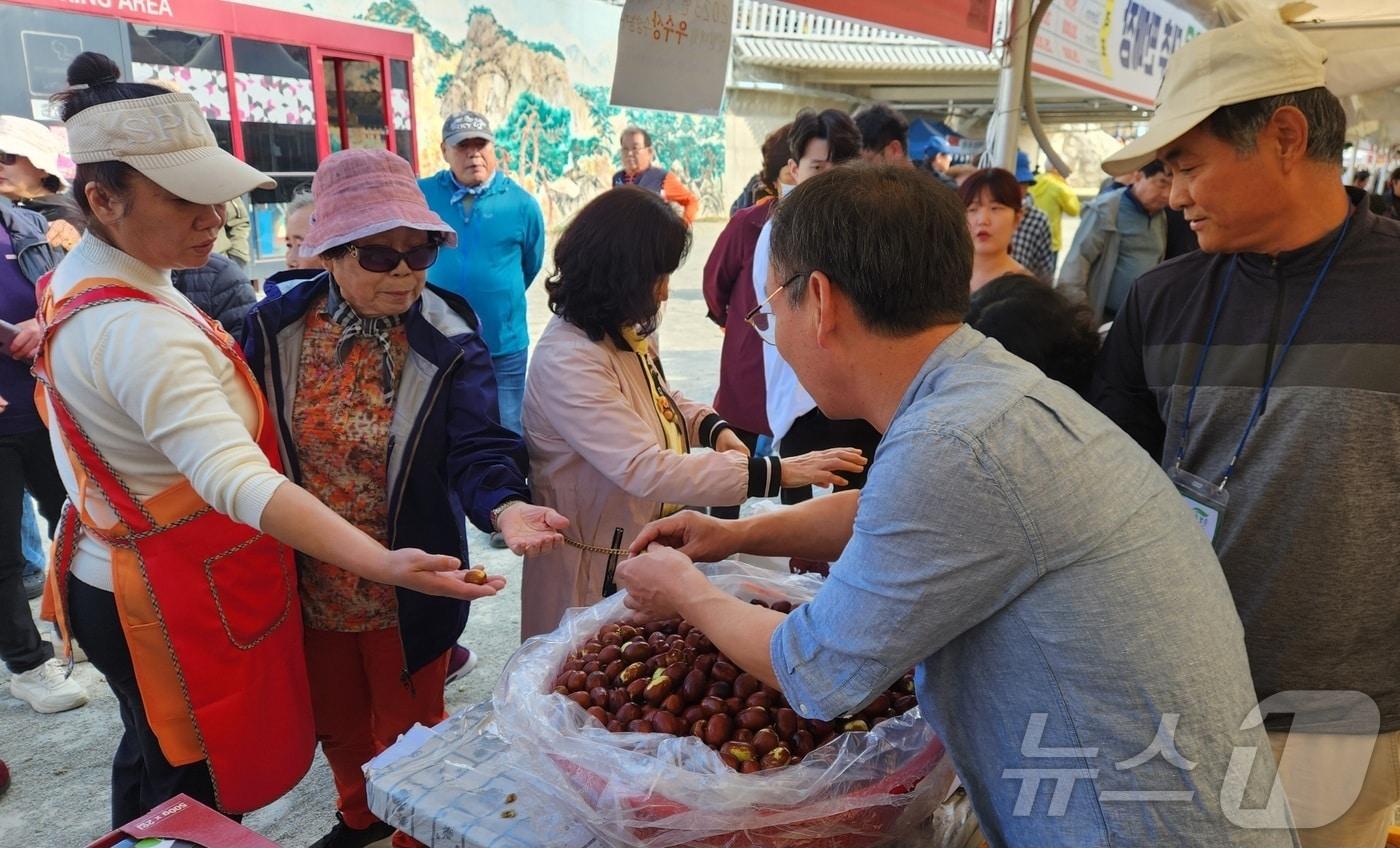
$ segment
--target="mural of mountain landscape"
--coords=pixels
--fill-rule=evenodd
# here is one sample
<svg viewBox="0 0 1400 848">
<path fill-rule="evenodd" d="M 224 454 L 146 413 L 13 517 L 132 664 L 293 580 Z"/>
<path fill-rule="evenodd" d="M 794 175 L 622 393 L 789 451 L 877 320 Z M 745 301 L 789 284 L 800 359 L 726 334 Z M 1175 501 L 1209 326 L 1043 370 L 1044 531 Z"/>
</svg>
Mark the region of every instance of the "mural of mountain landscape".
<svg viewBox="0 0 1400 848">
<path fill-rule="evenodd" d="M 561 224 L 573 211 L 610 185 L 618 166 L 618 134 L 633 123 L 652 133 L 659 165 L 669 168 L 703 198 L 705 214 L 721 215 L 729 205 L 720 193 L 725 164 L 724 118 L 615 107 L 608 102 L 615 55 L 618 9 L 593 0 L 553 0 L 551 14 L 542 19 L 538 0 L 510 0 L 472 7 L 451 26 L 438 11 L 461 13 L 462 6 L 447 0 L 425 0 L 422 7 L 411 0 L 375 0 L 354 17 L 411 29 L 416 35 L 414 92 L 420 168 L 425 175 L 442 167 L 439 129 L 444 116 L 467 108 L 485 114 L 492 123 L 503 168 L 538 198 L 549 226 Z M 559 23 L 570 14 L 585 17 L 593 34 L 609 34 L 589 40 Z"/>
</svg>

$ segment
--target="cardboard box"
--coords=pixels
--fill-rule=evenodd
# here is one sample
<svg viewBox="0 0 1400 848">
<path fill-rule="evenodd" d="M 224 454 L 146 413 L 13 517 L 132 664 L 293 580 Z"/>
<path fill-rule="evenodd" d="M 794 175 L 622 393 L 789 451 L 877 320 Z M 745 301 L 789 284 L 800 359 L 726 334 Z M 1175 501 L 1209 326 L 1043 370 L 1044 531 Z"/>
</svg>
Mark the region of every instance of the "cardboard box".
<svg viewBox="0 0 1400 848">
<path fill-rule="evenodd" d="M 231 820 L 184 794 L 179 794 L 142 816 L 89 844 L 86 848 L 115 848 L 133 840 L 155 839 L 180 840 L 171 846 L 182 848 L 187 843 L 198 848 L 280 848 L 277 844 L 238 823 Z"/>
</svg>

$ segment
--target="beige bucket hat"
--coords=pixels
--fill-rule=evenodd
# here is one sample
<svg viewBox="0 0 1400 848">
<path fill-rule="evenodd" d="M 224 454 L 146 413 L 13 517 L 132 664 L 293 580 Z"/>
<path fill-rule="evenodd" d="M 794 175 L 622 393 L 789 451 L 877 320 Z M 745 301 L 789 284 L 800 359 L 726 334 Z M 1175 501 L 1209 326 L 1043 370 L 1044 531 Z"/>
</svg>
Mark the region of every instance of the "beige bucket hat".
<svg viewBox="0 0 1400 848">
<path fill-rule="evenodd" d="M 198 204 L 221 204 L 257 188 L 274 189 L 276 181 L 218 147 L 217 142 L 194 97 L 184 92 L 104 103 L 85 109 L 66 121 L 72 160 L 78 164 L 112 161 L 124 162 L 176 196 Z"/>
<path fill-rule="evenodd" d="M 1309 41 L 1305 35 L 1266 15 L 1202 33 L 1171 55 L 1156 101 L 1156 110 L 1144 134 L 1102 161 L 1103 170 L 1114 177 L 1137 170 L 1157 158 L 1157 151 L 1189 132 L 1221 106 L 1324 86 L 1326 51 Z"/>
<path fill-rule="evenodd" d="M 34 167 L 49 175 L 61 179 L 59 158 L 63 151 L 63 142 L 42 124 L 25 118 L 9 115 L 0 115 L 0 151 L 26 157 Z"/>
</svg>

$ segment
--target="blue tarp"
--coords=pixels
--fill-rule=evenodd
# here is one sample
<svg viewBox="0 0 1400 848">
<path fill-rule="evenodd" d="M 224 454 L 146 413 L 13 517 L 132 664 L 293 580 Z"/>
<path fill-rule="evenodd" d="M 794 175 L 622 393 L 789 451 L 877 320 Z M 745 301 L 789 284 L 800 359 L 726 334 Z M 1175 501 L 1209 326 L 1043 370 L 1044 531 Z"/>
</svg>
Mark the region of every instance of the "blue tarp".
<svg viewBox="0 0 1400 848">
<path fill-rule="evenodd" d="M 964 162 L 980 154 L 985 146 L 982 140 L 968 138 L 960 135 L 942 121 L 917 118 L 911 124 L 909 131 L 909 152 L 912 158 L 919 160 L 927 158 L 929 153 L 928 148 L 935 138 L 945 141 L 954 151 L 953 156 L 955 162 Z"/>
</svg>

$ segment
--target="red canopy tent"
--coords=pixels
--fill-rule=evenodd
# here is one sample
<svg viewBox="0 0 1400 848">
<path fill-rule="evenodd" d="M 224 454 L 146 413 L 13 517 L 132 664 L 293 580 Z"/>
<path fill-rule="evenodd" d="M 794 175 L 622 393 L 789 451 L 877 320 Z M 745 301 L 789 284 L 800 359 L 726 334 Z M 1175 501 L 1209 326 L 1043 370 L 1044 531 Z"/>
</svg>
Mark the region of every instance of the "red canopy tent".
<svg viewBox="0 0 1400 848">
<path fill-rule="evenodd" d="M 857 20 L 919 35 L 923 35 L 985 49 L 992 47 L 997 0 L 943 0 L 937 3 L 914 3 L 907 0 L 803 0 L 784 4 Z"/>
</svg>

